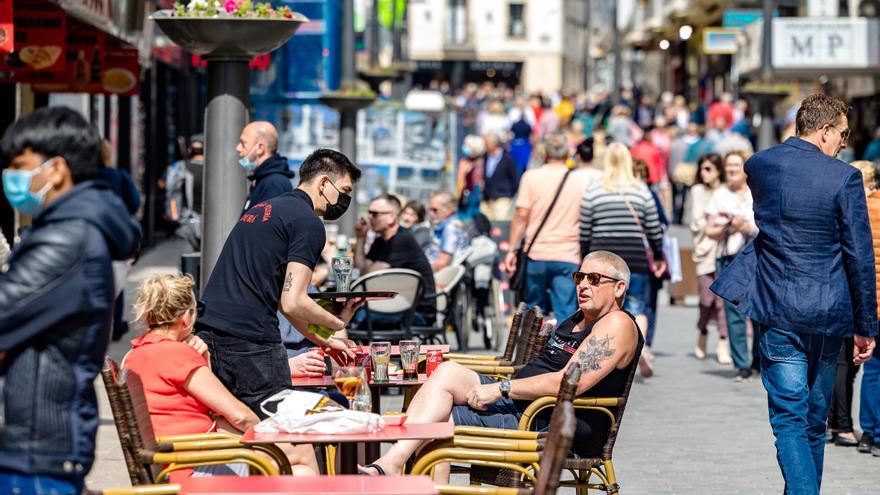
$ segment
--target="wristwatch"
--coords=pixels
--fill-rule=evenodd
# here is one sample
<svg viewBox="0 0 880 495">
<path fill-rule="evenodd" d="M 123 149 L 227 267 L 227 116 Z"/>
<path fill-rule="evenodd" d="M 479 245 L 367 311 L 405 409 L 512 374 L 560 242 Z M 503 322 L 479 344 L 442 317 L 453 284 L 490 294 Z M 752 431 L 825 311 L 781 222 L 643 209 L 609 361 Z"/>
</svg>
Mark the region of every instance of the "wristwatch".
<svg viewBox="0 0 880 495">
<path fill-rule="evenodd" d="M 511 384 L 510 380 L 502 380 L 500 383 L 500 389 L 501 393 L 504 398 L 509 398 L 509 396 L 508 395 L 511 389 Z"/>
</svg>

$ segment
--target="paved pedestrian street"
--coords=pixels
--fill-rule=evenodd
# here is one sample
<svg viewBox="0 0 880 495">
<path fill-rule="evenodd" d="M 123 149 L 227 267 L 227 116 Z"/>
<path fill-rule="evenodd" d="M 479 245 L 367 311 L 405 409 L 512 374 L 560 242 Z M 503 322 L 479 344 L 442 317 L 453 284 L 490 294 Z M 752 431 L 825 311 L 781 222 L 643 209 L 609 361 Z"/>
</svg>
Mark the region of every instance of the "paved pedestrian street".
<svg viewBox="0 0 880 495">
<path fill-rule="evenodd" d="M 615 451 L 614 458 L 623 495 L 685 494 L 781 494 L 784 486 L 776 462 L 772 434 L 767 420 L 766 399 L 760 380 L 734 384 L 732 369 L 714 362 L 715 335 L 711 335 L 709 358 L 705 361 L 697 361 L 691 353 L 697 332 L 694 328 L 697 312 L 696 307 L 672 307 L 661 304 L 654 345 L 656 375 L 648 380 L 636 378 Z M 880 458 L 857 453 L 855 449 L 827 445 L 823 493 L 835 495 L 873 493 L 880 478 Z M 97 449 L 98 459 L 88 479 L 88 486 L 93 489 L 130 485 L 103 386 L 99 379 L 96 383 L 101 403 L 101 421 Z M 145 254 L 130 276 L 126 294 L 128 306 L 134 301 L 136 284 L 150 275 L 176 271 L 174 244 L 164 244 Z M 131 334 L 111 347 L 110 355 L 119 361 L 128 349 L 128 341 L 135 336 Z M 382 410 L 400 410 L 401 396 L 383 396 Z M 854 418 L 857 422 L 859 374 L 856 384 Z M 474 333 L 470 344 L 477 346 L 480 337 Z M 452 482 L 467 482 L 454 477 Z"/>
</svg>

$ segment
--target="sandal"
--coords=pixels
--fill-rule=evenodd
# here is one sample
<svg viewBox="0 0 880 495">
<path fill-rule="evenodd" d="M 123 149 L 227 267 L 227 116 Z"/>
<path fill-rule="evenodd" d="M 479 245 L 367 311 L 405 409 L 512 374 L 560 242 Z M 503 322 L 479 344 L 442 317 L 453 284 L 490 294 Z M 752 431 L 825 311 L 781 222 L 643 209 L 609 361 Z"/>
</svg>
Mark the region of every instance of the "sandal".
<svg viewBox="0 0 880 495">
<path fill-rule="evenodd" d="M 386 474 L 383 468 L 376 464 L 373 463 L 362 466 L 364 468 L 372 468 L 376 470 L 379 476 L 385 476 Z M 358 474 L 371 476 L 371 473 L 359 468 L 358 470 Z"/>
</svg>

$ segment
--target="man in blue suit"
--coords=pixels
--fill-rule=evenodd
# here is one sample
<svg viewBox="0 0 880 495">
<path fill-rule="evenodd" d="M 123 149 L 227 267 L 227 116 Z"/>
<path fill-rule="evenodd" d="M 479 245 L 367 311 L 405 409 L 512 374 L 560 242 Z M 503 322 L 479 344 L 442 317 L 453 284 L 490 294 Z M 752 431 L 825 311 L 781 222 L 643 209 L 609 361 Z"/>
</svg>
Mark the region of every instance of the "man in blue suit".
<svg viewBox="0 0 880 495">
<path fill-rule="evenodd" d="M 754 201 L 755 219 L 760 232 L 715 282 L 711 289 L 737 307 L 765 330 L 760 341 L 762 381 L 768 393 L 769 417 L 776 440 L 777 456 L 786 484 L 786 494 L 818 494 L 822 476 L 826 420 L 834 382 L 836 363 L 844 337 L 855 336 L 854 361 L 858 364 L 870 358 L 877 329 L 876 285 L 872 240 L 861 173 L 855 168 L 834 158 L 844 147 L 849 133 L 845 103 L 821 94 L 807 96 L 796 114 L 797 136 L 753 156 L 744 164 Z"/>
</svg>

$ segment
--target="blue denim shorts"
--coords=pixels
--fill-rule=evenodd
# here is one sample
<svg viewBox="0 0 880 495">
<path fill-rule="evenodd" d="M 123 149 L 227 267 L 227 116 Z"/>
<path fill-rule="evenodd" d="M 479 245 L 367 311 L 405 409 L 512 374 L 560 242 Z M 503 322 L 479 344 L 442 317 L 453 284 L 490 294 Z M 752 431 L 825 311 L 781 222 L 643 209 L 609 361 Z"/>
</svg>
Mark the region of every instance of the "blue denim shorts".
<svg viewBox="0 0 880 495">
<path fill-rule="evenodd" d="M 516 407 L 512 398 L 502 398 L 489 405 L 486 411 L 478 411 L 473 409 L 467 405 L 454 405 L 452 409 L 452 416 L 454 424 L 458 426 L 473 426 L 508 429 L 517 429 L 521 414 Z M 489 376 L 479 375 L 481 384 L 491 384 L 496 382 Z"/>
<path fill-rule="evenodd" d="M 624 310 L 635 316 L 643 315 L 647 315 L 647 305 L 650 295 L 650 283 L 648 274 L 632 273 L 630 277 L 630 283 L 625 296 L 624 305 Z"/>
</svg>

